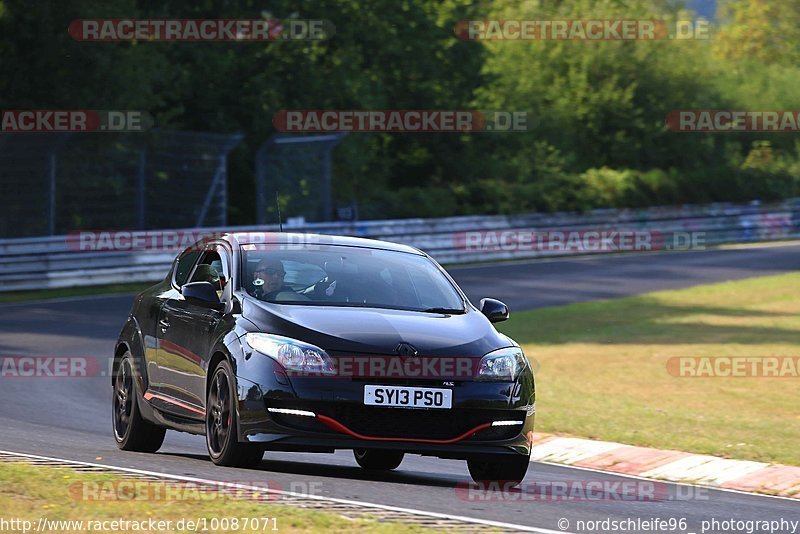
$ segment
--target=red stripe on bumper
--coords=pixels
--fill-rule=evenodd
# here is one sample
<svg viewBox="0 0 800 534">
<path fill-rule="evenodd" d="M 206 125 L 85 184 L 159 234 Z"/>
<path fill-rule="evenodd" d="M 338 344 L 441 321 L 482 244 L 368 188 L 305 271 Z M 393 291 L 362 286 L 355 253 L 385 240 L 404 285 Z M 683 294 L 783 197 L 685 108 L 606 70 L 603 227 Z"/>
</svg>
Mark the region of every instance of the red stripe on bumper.
<svg viewBox="0 0 800 534">
<path fill-rule="evenodd" d="M 467 438 L 474 434 L 491 426 L 491 423 L 485 423 L 478 426 L 457 437 L 450 439 L 429 439 L 407 438 L 383 437 L 367 436 L 357 433 L 334 419 L 323 415 L 317 414 L 317 418 L 328 427 L 332 429 L 359 439 L 373 441 L 389 441 L 412 442 L 441 444 L 445 444 L 457 442 Z"/>
</svg>

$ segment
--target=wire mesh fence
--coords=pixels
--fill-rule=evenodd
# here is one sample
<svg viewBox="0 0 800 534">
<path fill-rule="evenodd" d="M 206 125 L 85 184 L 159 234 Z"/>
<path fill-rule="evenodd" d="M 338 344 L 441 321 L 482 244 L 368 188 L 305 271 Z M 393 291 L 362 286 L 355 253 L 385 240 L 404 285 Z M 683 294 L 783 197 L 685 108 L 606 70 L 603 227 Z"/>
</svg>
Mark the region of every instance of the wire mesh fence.
<svg viewBox="0 0 800 534">
<path fill-rule="evenodd" d="M 227 225 L 227 155 L 242 139 L 242 134 L 226 134 L 154 130 L 148 133 L 126 134 L 0 134 L 0 179 L 4 192 L 0 197 L 0 237 L 17 237 L 66 234 L 80 229 L 144 229 L 219 226 Z"/>
<path fill-rule="evenodd" d="M 261 146 L 256 155 L 256 221 L 259 225 L 277 222 L 278 218 L 278 205 L 284 214 L 290 213 L 307 221 L 330 221 L 333 217 L 332 193 L 331 189 L 332 177 L 331 162 L 333 149 L 342 141 L 346 134 L 337 134 L 305 136 L 274 135 Z"/>
</svg>

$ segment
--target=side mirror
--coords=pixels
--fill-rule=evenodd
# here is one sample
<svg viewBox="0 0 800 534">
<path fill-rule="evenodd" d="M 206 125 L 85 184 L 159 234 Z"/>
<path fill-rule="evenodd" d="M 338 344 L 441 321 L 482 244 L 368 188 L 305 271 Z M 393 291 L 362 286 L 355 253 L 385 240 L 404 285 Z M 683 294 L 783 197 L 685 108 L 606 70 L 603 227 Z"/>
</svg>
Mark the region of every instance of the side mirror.
<svg viewBox="0 0 800 534">
<path fill-rule="evenodd" d="M 480 311 L 488 318 L 490 322 L 495 323 L 507 320 L 509 317 L 509 311 L 507 305 L 497 299 L 485 298 L 480 300 Z"/>
<path fill-rule="evenodd" d="M 193 304 L 218 310 L 222 310 L 225 306 L 221 302 L 214 286 L 211 282 L 203 281 L 198 281 L 185 284 L 181 288 L 181 293 L 187 301 Z"/>
</svg>

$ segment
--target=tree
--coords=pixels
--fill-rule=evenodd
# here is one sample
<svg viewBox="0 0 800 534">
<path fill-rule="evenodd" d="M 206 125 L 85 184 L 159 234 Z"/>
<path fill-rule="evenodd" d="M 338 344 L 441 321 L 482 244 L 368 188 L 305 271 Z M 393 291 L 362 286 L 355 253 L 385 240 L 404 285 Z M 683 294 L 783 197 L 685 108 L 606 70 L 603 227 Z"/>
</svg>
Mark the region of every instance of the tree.
<svg viewBox="0 0 800 534">
<path fill-rule="evenodd" d="M 718 8 L 718 18 L 721 24 L 714 40 L 714 50 L 717 56 L 734 62 L 746 60 L 753 60 L 768 64 L 795 65 L 800 61 L 800 5 L 796 2 L 777 2 L 765 0 L 726 0 Z"/>
</svg>

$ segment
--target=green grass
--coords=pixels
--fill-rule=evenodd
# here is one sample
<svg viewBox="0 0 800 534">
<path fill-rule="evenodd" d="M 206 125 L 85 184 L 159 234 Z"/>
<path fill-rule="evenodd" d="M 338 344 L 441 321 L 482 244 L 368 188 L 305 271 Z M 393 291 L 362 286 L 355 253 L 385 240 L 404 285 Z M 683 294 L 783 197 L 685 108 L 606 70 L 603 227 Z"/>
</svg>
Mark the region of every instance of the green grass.
<svg viewBox="0 0 800 534">
<path fill-rule="evenodd" d="M 800 378 L 768 378 L 674 377 L 666 369 L 670 357 L 753 356 L 800 356 L 800 274 L 788 274 L 653 293 L 624 299 L 589 302 L 513 314 L 500 330 L 516 339 L 540 366 L 537 376 L 537 431 L 744 459 L 800 465 L 800 411 L 798 405 Z"/>
<path fill-rule="evenodd" d="M 56 298 L 73 297 L 122 293 L 137 293 L 152 285 L 152 283 L 132 283 L 128 284 L 120 284 L 80 287 L 74 287 L 25 291 L 0 292 L 0 303 L 22 302 Z"/>
<path fill-rule="evenodd" d="M 237 518 L 276 518 L 278 532 L 374 532 L 378 533 L 431 532 L 420 528 L 398 523 L 380 522 L 371 518 L 348 519 L 335 514 L 302 509 L 298 507 L 262 502 L 233 496 L 189 491 L 184 485 L 181 492 L 166 491 L 163 482 L 147 483 L 137 481 L 136 492 L 110 491 L 114 483 L 131 480 L 106 474 L 80 473 L 70 469 L 38 467 L 16 464 L 0 464 L 0 508 L 5 519 L 18 518 L 32 521 L 34 529 L 40 517 L 55 520 L 111 521 L 120 519 L 132 521 L 171 520 L 174 528 L 157 532 L 179 532 L 176 528 L 178 520 Z M 266 533 L 273 532 L 271 521 L 265 530 L 260 522 L 257 529 L 248 528 L 207 530 L 213 532 L 253 532 Z M 83 497 L 86 493 L 107 497 L 123 497 L 122 499 L 90 500 Z M 148 530 L 136 530 L 134 526 L 131 530 L 116 530 L 116 532 L 152 532 Z M 149 495 L 173 496 L 159 499 L 144 498 Z M 86 532 L 66 528 L 58 532 Z M 139 498 L 125 499 L 125 495 L 139 495 Z M 175 499 L 174 495 L 180 495 L 190 498 Z M 151 486 L 153 491 L 145 489 L 145 485 Z"/>
</svg>

